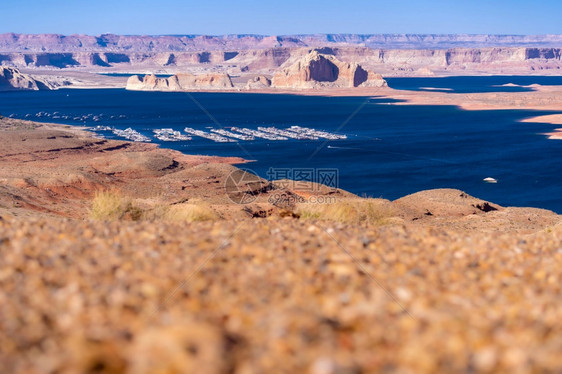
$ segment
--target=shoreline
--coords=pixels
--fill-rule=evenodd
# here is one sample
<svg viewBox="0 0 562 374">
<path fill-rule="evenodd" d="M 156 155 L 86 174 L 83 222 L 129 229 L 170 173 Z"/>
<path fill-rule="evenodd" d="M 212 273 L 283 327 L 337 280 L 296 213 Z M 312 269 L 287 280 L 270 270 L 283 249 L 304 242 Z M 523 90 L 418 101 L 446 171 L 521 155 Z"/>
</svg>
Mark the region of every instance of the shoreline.
<svg viewBox="0 0 562 374">
<path fill-rule="evenodd" d="M 176 153 L 189 159 L 188 162 L 198 161 L 214 163 L 221 163 L 233 165 L 241 165 L 258 161 L 256 160 L 250 160 L 234 156 L 222 156 L 198 154 L 190 154 L 181 151 L 163 147 L 159 144 L 154 142 L 137 142 L 119 139 L 108 139 L 104 137 L 99 137 L 97 133 L 91 130 L 93 126 L 82 126 L 58 123 L 50 122 L 42 122 L 5 117 L 0 114 L 0 132 L 6 125 L 3 121 L 14 122 L 19 122 L 24 125 L 28 125 L 30 129 L 43 128 L 43 130 L 53 130 L 67 132 L 91 140 L 104 140 L 112 143 L 133 145 L 150 149 L 155 149 L 170 153 Z M 18 129 L 13 130 L 18 132 Z"/>
<path fill-rule="evenodd" d="M 528 123 L 544 123 L 556 125 L 562 125 L 562 114 L 548 114 L 550 115 L 544 115 L 535 117 L 527 118 L 519 122 Z M 554 131 L 543 134 L 549 138 L 547 139 L 556 140 L 562 140 L 562 128 L 555 128 Z"/>
</svg>

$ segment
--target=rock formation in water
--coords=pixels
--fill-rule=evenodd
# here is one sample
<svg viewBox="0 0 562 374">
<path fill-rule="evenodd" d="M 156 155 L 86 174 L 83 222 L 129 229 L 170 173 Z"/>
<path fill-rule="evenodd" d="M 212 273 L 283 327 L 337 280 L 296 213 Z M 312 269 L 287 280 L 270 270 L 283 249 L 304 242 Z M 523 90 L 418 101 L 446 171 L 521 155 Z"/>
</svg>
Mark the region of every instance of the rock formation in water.
<svg viewBox="0 0 562 374">
<path fill-rule="evenodd" d="M 0 91 L 15 90 L 48 90 L 56 88 L 57 84 L 45 80 L 33 77 L 27 74 L 22 74 L 18 69 L 11 67 L 0 66 Z"/>
<path fill-rule="evenodd" d="M 324 87 L 381 87 L 386 86 L 386 82 L 381 75 L 370 72 L 364 69 L 357 63 L 352 63 L 342 62 L 332 55 L 322 54 L 315 50 L 304 57 L 299 59 L 295 62 L 288 62 L 289 65 L 274 74 L 272 81 L 272 87 L 285 88 L 300 89 Z"/>
<path fill-rule="evenodd" d="M 168 91 L 210 90 L 230 89 L 234 87 L 229 74 L 216 73 L 196 75 L 188 73 L 180 73 L 167 78 L 159 78 L 152 74 L 147 75 L 142 78 L 137 75 L 132 76 L 128 79 L 126 89 L 131 90 L 145 90 Z"/>
<path fill-rule="evenodd" d="M 168 88 L 168 83 L 167 79 L 163 78 L 159 78 L 152 74 L 142 77 L 135 75 L 131 76 L 127 81 L 126 90 L 160 90 Z"/>
</svg>

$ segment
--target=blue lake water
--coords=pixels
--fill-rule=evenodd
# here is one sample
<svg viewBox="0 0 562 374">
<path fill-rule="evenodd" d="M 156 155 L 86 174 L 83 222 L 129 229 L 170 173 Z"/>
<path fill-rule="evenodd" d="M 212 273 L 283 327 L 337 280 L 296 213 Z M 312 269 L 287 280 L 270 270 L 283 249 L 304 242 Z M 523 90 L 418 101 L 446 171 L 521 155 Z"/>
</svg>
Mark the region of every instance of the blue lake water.
<svg viewBox="0 0 562 374">
<path fill-rule="evenodd" d="M 359 97 L 313 97 L 286 95 L 235 93 L 190 93 L 132 92 L 119 89 L 103 90 L 68 90 L 0 93 L 0 113 L 5 116 L 76 125 L 105 125 L 123 129 L 130 127 L 150 136 L 153 128 L 170 128 L 181 130 L 187 126 L 203 130 L 231 126 L 254 128 L 265 125 L 281 128 L 297 125 L 347 134 L 349 139 L 324 142 L 296 140 L 280 141 L 259 140 L 235 143 L 218 143 L 194 137 L 192 141 L 160 144 L 186 153 L 225 156 L 237 156 L 257 161 L 243 166 L 266 178 L 269 169 L 285 170 L 289 168 L 326 168 L 339 170 L 339 187 L 360 195 L 395 199 L 420 190 L 436 188 L 458 188 L 478 197 L 506 206 L 528 206 L 546 208 L 562 213 L 562 141 L 549 140 L 541 133 L 552 131 L 554 125 L 519 123 L 520 119 L 554 112 L 513 110 L 467 111 L 451 106 L 394 105 L 388 100 Z M 459 81 L 448 78 L 396 78 L 388 80 L 391 87 L 409 89 L 439 87 L 470 92 L 486 91 L 492 88 L 499 90 L 497 77 L 478 77 L 474 82 L 465 77 Z M 542 84 L 562 84 L 559 77 L 509 77 L 509 83 Z M 483 183 L 485 177 L 497 178 L 498 184 Z M 36 117 L 37 112 L 48 112 L 50 117 Z M 73 118 L 91 115 L 85 120 Z M 99 121 L 92 120 L 94 115 L 99 116 Z"/>
<path fill-rule="evenodd" d="M 534 84 L 545 85 L 562 85 L 562 76 L 452 76 L 450 77 L 427 77 L 405 78 L 385 78 L 391 87 L 397 89 L 419 91 L 431 91 L 455 93 L 471 93 L 494 92 L 528 92 L 534 89 L 531 87 L 526 87 Z"/>
</svg>

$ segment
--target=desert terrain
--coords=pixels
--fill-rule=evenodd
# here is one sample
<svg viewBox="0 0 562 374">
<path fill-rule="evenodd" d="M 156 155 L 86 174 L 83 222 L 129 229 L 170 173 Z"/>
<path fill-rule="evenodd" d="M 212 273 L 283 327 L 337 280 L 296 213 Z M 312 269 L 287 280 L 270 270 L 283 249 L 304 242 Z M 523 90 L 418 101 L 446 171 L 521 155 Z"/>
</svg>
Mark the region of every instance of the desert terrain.
<svg viewBox="0 0 562 374">
<path fill-rule="evenodd" d="M 185 155 L 151 145 L 100 139 L 81 129 L 2 118 L 0 122 L 0 252 L 0 365 L 9 372 L 20 373 L 156 373 L 191 372 L 220 373 L 339 373 L 467 371 L 554 372 L 560 368 L 561 268 L 561 216 L 541 209 L 502 207 L 455 190 L 426 190 L 394 201 L 360 198 L 341 190 L 318 186 L 314 196 L 335 198 L 331 204 L 311 203 L 309 191 L 252 176 L 237 179 L 236 190 L 229 189 L 229 176 L 244 174 L 232 164 L 245 160 Z M 238 204 L 240 196 L 253 196 L 250 204 Z"/>
</svg>

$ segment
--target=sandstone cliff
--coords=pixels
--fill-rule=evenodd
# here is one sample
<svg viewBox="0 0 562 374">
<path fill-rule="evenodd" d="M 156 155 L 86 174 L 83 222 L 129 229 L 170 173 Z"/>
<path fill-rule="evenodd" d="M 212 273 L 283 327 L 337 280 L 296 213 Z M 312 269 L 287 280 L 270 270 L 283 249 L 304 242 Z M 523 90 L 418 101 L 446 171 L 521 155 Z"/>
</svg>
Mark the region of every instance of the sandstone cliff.
<svg viewBox="0 0 562 374">
<path fill-rule="evenodd" d="M 280 66 L 305 56 L 311 48 L 277 47 L 263 50 L 260 44 L 251 50 L 188 52 L 184 51 L 164 52 L 141 52 L 133 50 L 126 52 L 75 52 L 69 53 L 47 52 L 0 52 L 0 65 L 7 65 L 19 68 L 48 69 L 62 69 L 85 68 L 98 72 L 108 69 L 115 69 L 128 72 L 135 71 L 158 70 L 173 73 L 180 71 L 210 71 L 215 70 L 226 71 L 233 75 L 252 74 L 273 74 Z M 338 46 L 316 49 L 321 53 L 335 56 L 339 60 L 356 62 L 365 69 L 379 72 L 387 76 L 427 75 L 427 69 L 438 75 L 444 74 L 469 75 L 476 73 L 519 75 L 532 74 L 539 71 L 543 74 L 558 74 L 562 68 L 562 48 L 508 48 L 504 47 L 488 48 L 418 49 L 377 49 L 355 46 Z"/>
<path fill-rule="evenodd" d="M 15 90 L 48 90 L 56 88 L 58 84 L 41 79 L 33 77 L 27 74 L 23 74 L 16 68 L 0 66 L 0 91 Z"/>
<path fill-rule="evenodd" d="M 196 75 L 188 73 L 180 73 L 167 78 L 159 78 L 152 74 L 147 75 L 142 78 L 137 75 L 132 76 L 128 79 L 126 89 L 131 90 L 145 90 L 168 91 L 210 90 L 215 90 L 230 89 L 234 87 L 228 74 L 215 73 L 209 74 Z"/>
<path fill-rule="evenodd" d="M 356 63 L 350 63 L 342 62 L 332 55 L 322 54 L 315 50 L 304 57 L 299 59 L 295 62 L 290 61 L 284 65 L 289 65 L 274 74 L 272 81 L 272 86 L 280 88 L 287 88 L 300 89 L 324 87 L 357 87 L 361 86 L 376 87 L 386 86 L 386 82 L 381 75 L 369 72 Z"/>
</svg>

